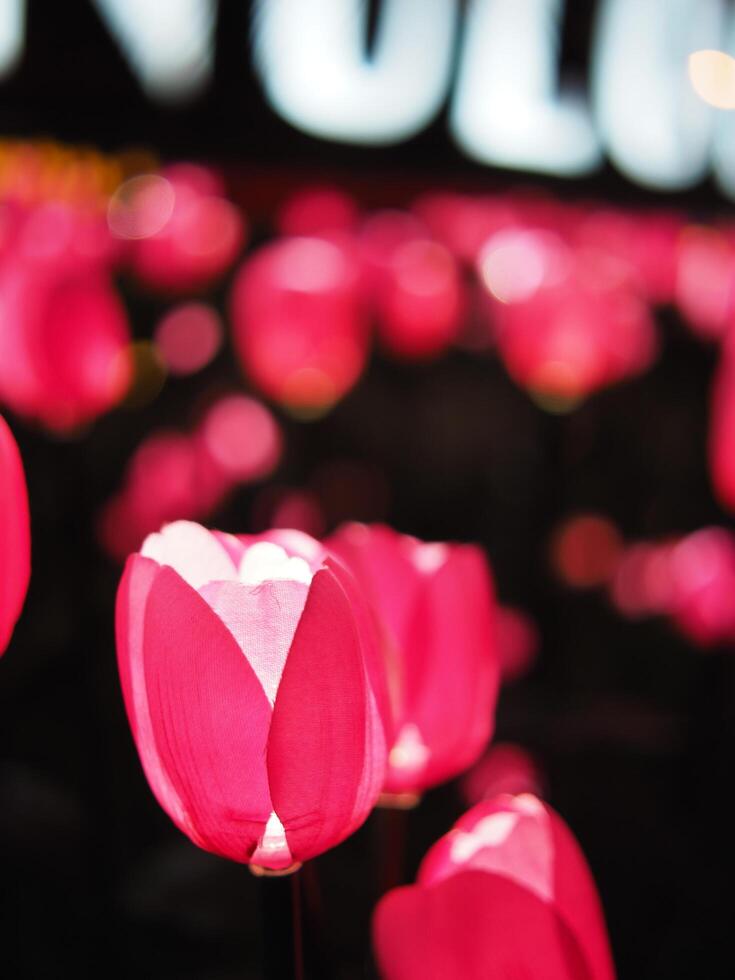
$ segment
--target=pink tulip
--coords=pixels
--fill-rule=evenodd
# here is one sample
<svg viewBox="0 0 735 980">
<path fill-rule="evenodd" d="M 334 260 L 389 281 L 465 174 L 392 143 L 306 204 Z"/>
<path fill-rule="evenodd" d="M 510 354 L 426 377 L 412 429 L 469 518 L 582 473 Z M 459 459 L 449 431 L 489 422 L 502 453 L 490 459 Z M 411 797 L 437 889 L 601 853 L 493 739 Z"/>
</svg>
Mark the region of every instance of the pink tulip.
<svg viewBox="0 0 735 980">
<path fill-rule="evenodd" d="M 546 980 L 613 980 L 615 975 L 602 911 L 591 874 L 580 848 L 562 819 L 533 795 L 503 796 L 476 805 L 429 851 L 420 868 L 416 885 L 391 890 L 377 905 L 373 923 L 374 946 L 383 980 L 487 980 L 491 978 L 531 977 Z"/>
<path fill-rule="evenodd" d="M 670 614 L 674 622 L 683 633 L 698 646 L 707 647 L 735 639 L 735 535 L 727 529 L 716 527 L 700 529 L 684 538 L 670 551 L 670 577 L 671 581 Z"/>
<path fill-rule="evenodd" d="M 490 746 L 486 754 L 466 773 L 461 782 L 462 792 L 467 804 L 471 806 L 488 799 L 505 794 L 518 795 L 524 793 L 531 793 L 538 796 L 543 796 L 545 780 L 537 761 L 532 755 L 520 746 L 512 743 L 497 743 Z"/>
<path fill-rule="evenodd" d="M 71 274 L 61 268 L 46 271 L 11 263 L 0 271 L 0 306 L 3 312 L 3 328 L 0 332 L 0 398 L 19 413 L 38 419 L 50 428 L 65 431 L 89 421 L 113 407 L 125 395 L 132 372 L 129 344 L 130 336 L 124 308 L 109 279 L 100 270 Z"/>
<path fill-rule="evenodd" d="M 245 263 L 236 277 L 232 298 L 234 340 L 245 371 L 266 395 L 297 410 L 322 411 L 343 396 L 356 382 L 364 367 L 367 355 L 368 331 L 359 291 L 357 262 L 350 249 L 340 241 L 313 236 L 280 240 L 264 247 Z"/>
<path fill-rule="evenodd" d="M 511 682 L 525 676 L 533 666 L 539 650 L 540 640 L 538 629 L 534 621 L 526 612 L 510 606 L 498 605 L 496 613 L 496 625 L 498 652 L 503 683 Z"/>
<path fill-rule="evenodd" d="M 222 187 L 215 175 L 204 168 L 187 164 L 178 164 L 165 169 L 158 179 L 161 183 L 161 196 L 168 194 L 170 202 L 165 219 L 152 234 L 141 235 L 132 242 L 132 264 L 138 276 L 149 285 L 160 290 L 174 292 L 189 291 L 210 285 L 224 273 L 240 252 L 246 236 L 246 224 L 239 210 L 222 195 Z M 151 194 L 153 200 L 144 202 L 150 207 L 161 208 L 161 203 Z"/>
<path fill-rule="evenodd" d="M 271 871 L 282 871 L 339 843 L 362 823 L 375 803 L 385 770 L 385 700 L 370 618 L 348 573 L 316 541 L 298 532 L 277 531 L 251 538 L 211 532 L 196 524 L 178 521 L 146 539 L 140 552 L 130 557 L 117 596 L 117 642 L 120 674 L 129 720 L 148 781 L 159 802 L 178 827 L 203 849 Z"/>
<path fill-rule="evenodd" d="M 30 575 L 30 529 L 27 490 L 20 453 L 12 434 L 4 420 L 0 415 L 0 656 L 5 651 L 22 608 L 27 591 Z"/>
<path fill-rule="evenodd" d="M 425 543 L 381 525 L 344 524 L 326 543 L 351 570 L 378 614 L 383 633 L 383 647 L 396 734 L 390 750 L 385 790 L 387 794 L 417 794 L 462 772 L 478 758 L 492 734 L 499 677 L 499 661 L 495 633 L 495 605 L 492 578 L 482 552 L 476 546 L 441 543 Z"/>
</svg>

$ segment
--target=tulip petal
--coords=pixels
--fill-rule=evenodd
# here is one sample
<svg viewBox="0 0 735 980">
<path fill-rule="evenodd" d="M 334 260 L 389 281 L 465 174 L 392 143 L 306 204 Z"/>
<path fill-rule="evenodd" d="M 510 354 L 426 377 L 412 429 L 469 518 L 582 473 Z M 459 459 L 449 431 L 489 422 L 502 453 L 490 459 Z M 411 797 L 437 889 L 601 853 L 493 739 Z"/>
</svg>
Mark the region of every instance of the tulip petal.
<svg viewBox="0 0 735 980">
<path fill-rule="evenodd" d="M 228 553 L 216 536 L 195 522 L 180 520 L 167 525 L 158 533 L 148 535 L 139 553 L 145 557 L 153 559 L 160 565 L 170 566 L 193 588 L 198 589 L 212 581 L 237 579 L 237 571 Z"/>
<path fill-rule="evenodd" d="M 27 590 L 30 576 L 30 533 L 28 500 L 24 474 L 19 450 L 5 421 L 0 416 L 0 655 L 4 652 L 21 611 Z"/>
<path fill-rule="evenodd" d="M 304 860 L 334 845 L 354 830 L 367 813 L 354 813 L 366 763 L 367 687 L 359 640 L 349 601 L 334 575 L 326 569 L 315 574 L 282 677 L 275 704 L 268 750 L 268 768 L 273 806 L 285 828 L 289 846 L 296 860 Z"/>
<path fill-rule="evenodd" d="M 158 802 L 180 829 L 189 834 L 193 833 L 183 805 L 163 766 L 156 745 L 151 722 L 143 658 L 143 643 L 145 616 L 148 598 L 153 582 L 160 571 L 160 566 L 150 559 L 135 554 L 129 558 L 119 586 L 116 609 L 116 623 L 118 666 L 125 705 L 129 722 L 147 780 Z"/>
<path fill-rule="evenodd" d="M 419 777 L 411 776 L 424 786 L 433 785 L 459 773 L 478 758 L 492 734 L 493 714 L 499 679 L 499 666 L 495 641 L 491 576 L 481 552 L 472 546 L 455 547 L 445 562 L 426 578 L 418 599 L 404 648 L 404 699 L 405 715 L 415 727 L 430 752 L 425 771 Z M 392 768 L 388 783 L 400 782 L 400 772 Z"/>
<path fill-rule="evenodd" d="M 552 906 L 509 879 L 478 871 L 466 871 L 451 877 L 432 887 L 410 886 L 392 890 L 378 903 L 373 922 L 374 947 L 383 980 L 445 980 L 451 976 L 465 980 L 523 980 L 540 977 L 544 980 L 593 980 L 576 941 Z"/>
<path fill-rule="evenodd" d="M 145 617 L 144 640 L 145 673 L 152 726 L 159 755 L 176 791 L 183 802 L 204 848 L 237 861 L 247 862 L 263 832 L 272 811 L 265 762 L 271 708 L 257 678 L 231 633 L 205 602 L 174 570 L 164 567 L 156 577 L 150 591 Z"/>
<path fill-rule="evenodd" d="M 203 587 L 200 593 L 231 632 L 258 678 L 270 703 L 274 703 L 292 641 L 307 598 L 308 586 L 301 582 L 285 580 L 272 580 L 253 586 L 235 582 L 213 582 Z"/>
</svg>

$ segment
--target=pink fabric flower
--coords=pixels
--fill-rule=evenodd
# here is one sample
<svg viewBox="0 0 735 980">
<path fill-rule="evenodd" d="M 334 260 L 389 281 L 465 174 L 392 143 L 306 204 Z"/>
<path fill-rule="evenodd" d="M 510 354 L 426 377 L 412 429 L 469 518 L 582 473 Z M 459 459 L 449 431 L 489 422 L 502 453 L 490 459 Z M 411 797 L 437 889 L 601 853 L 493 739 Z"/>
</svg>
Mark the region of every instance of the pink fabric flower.
<svg viewBox="0 0 735 980">
<path fill-rule="evenodd" d="M 438 980 L 451 977 L 473 980 L 492 978 L 531 977 L 547 980 L 613 980 L 615 975 L 601 907 L 590 871 L 576 841 L 561 818 L 536 797 L 529 795 L 504 796 L 478 804 L 459 820 L 452 831 L 438 841 L 423 860 L 415 885 L 395 889 L 382 898 L 374 914 L 373 933 L 377 958 L 383 980 Z"/>
<path fill-rule="evenodd" d="M 213 533 L 194 523 L 178 522 L 147 538 L 140 551 L 129 558 L 118 593 L 117 634 L 119 669 L 128 715 L 145 773 L 159 802 L 179 828 L 203 849 L 277 872 L 339 844 L 363 822 L 376 801 L 385 770 L 385 699 L 374 640 L 353 581 L 316 541 L 301 533 L 284 531 L 252 537 Z"/>
<path fill-rule="evenodd" d="M 0 415 L 0 656 L 5 651 L 25 600 L 30 576 L 30 528 L 27 490 L 20 453 L 9 427 Z"/>
<path fill-rule="evenodd" d="M 419 793 L 462 772 L 478 758 L 492 734 L 499 675 L 499 661 L 494 628 L 495 604 L 491 575 L 481 550 L 475 546 L 443 543 L 425 543 L 381 525 L 344 524 L 326 543 L 348 565 L 376 610 L 382 626 L 383 645 L 396 734 L 390 750 L 385 792 L 390 794 Z"/>
<path fill-rule="evenodd" d="M 318 237 L 286 238 L 266 245 L 247 260 L 236 276 L 232 294 L 232 315 L 235 346 L 247 376 L 268 396 L 294 409 L 311 412 L 324 410 L 341 398 L 353 387 L 365 366 L 369 336 L 368 325 L 359 290 L 359 267 L 350 247 L 341 240 Z"/>
</svg>

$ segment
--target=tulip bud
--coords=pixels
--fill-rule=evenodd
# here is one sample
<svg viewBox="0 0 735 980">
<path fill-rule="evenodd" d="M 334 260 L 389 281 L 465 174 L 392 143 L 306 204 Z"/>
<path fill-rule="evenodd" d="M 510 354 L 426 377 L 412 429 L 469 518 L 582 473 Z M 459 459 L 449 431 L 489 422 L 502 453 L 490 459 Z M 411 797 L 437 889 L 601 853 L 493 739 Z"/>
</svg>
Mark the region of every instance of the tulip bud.
<svg viewBox="0 0 735 980">
<path fill-rule="evenodd" d="M 184 833 L 203 849 L 270 872 L 281 872 L 338 844 L 365 820 L 379 793 L 385 770 L 385 696 L 369 619 L 350 576 L 315 540 L 297 532 L 280 531 L 255 537 L 221 534 L 187 522 L 178 522 L 147 538 L 139 553 L 130 557 L 117 596 L 117 641 L 120 676 L 130 724 L 148 781 L 161 806 Z"/>
<path fill-rule="evenodd" d="M 381 525 L 344 524 L 326 544 L 347 564 L 375 609 L 382 627 L 383 647 L 396 735 L 390 749 L 385 793 L 392 795 L 417 794 L 462 772 L 478 758 L 492 734 L 499 677 L 499 659 L 495 634 L 495 603 L 491 576 L 482 552 L 476 546 L 441 543 L 425 543 Z"/>
<path fill-rule="evenodd" d="M 20 453 L 10 430 L 4 420 L 0 416 L 0 656 L 5 651 L 22 608 L 28 586 L 30 574 L 30 530 L 27 491 Z"/>
<path fill-rule="evenodd" d="M 562 819 L 533 795 L 503 796 L 476 805 L 429 851 L 420 868 L 415 885 L 395 889 L 384 896 L 375 910 L 372 939 L 383 980 L 438 980 L 454 976 L 463 980 L 485 980 L 490 977 L 532 977 L 547 980 L 613 980 L 615 975 L 603 915 L 594 882 L 580 848 Z"/>
</svg>

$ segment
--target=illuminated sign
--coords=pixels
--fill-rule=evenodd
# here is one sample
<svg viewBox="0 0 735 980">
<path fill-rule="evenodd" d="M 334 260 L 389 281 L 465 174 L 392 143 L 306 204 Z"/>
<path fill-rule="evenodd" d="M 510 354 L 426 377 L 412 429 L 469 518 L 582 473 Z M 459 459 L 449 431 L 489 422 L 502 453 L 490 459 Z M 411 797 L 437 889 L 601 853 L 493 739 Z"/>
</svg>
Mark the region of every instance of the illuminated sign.
<svg viewBox="0 0 735 980">
<path fill-rule="evenodd" d="M 598 172 L 606 157 L 629 179 L 646 187 L 677 192 L 695 186 L 711 171 L 722 191 L 735 199 L 735 120 L 705 103 L 695 92 L 686 73 L 689 54 L 698 49 L 735 49 L 735 16 L 728 0 L 598 0 L 595 7 L 589 88 L 567 76 L 560 61 L 560 36 L 566 0 L 383 0 L 379 3 L 374 40 L 367 51 L 367 0 L 251 0 L 250 29 L 253 64 L 269 107 L 290 125 L 316 138 L 360 145 L 397 145 L 423 131 L 446 106 L 452 139 L 468 157 L 487 165 L 566 177 L 583 177 Z M 207 90 L 212 78 L 217 16 L 226 12 L 215 0 L 89 0 L 147 95 L 157 102 L 181 101 Z M 26 0 L 0 0 L 0 75 L 11 73 L 24 49 Z"/>
</svg>

